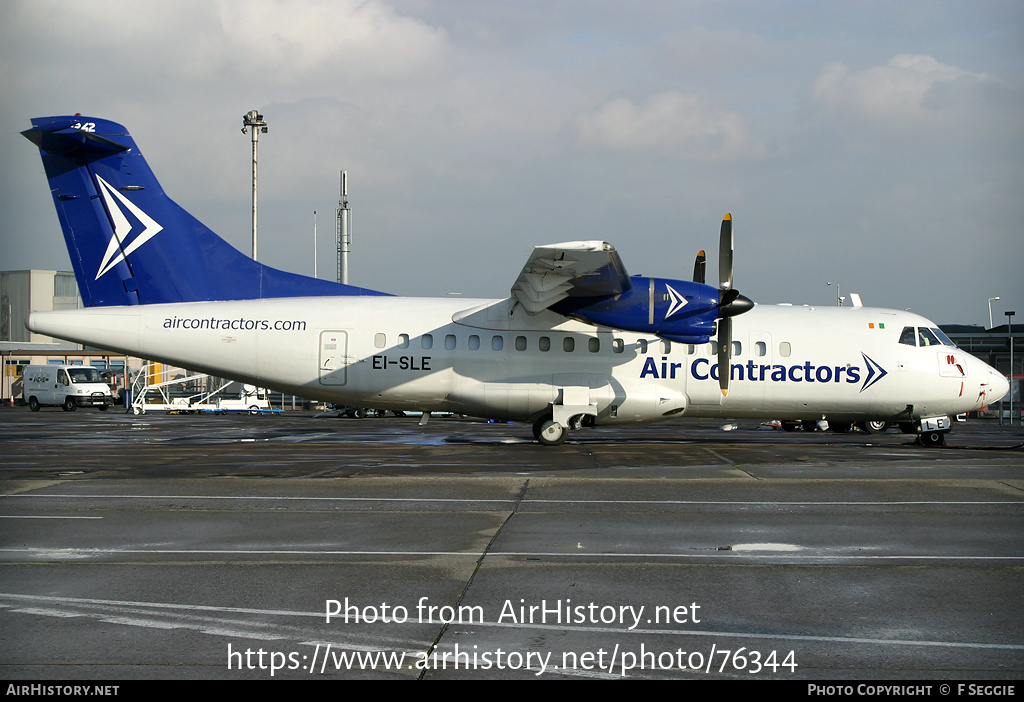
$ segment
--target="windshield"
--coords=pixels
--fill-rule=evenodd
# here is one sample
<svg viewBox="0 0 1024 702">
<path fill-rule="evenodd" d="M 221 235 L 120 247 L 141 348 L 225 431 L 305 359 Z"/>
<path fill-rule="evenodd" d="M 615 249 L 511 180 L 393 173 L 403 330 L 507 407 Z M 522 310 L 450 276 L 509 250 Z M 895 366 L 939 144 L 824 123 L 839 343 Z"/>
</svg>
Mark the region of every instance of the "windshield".
<svg viewBox="0 0 1024 702">
<path fill-rule="evenodd" d="M 927 328 L 921 327 L 919 330 L 919 346 L 923 347 L 930 346 L 936 346 L 941 345 L 941 343 L 931 330 Z"/>
<path fill-rule="evenodd" d="M 899 343 L 911 346 L 929 347 L 932 346 L 948 346 L 956 348 L 956 344 L 939 328 L 912 327 L 908 326 L 903 328 Z"/>
<path fill-rule="evenodd" d="M 103 382 L 98 370 L 88 367 L 76 367 L 67 369 L 73 383 L 98 383 Z"/>
<path fill-rule="evenodd" d="M 956 347 L 956 345 L 941 329 L 937 328 L 932 328 L 931 330 L 936 336 L 942 344 L 947 346 Z"/>
</svg>

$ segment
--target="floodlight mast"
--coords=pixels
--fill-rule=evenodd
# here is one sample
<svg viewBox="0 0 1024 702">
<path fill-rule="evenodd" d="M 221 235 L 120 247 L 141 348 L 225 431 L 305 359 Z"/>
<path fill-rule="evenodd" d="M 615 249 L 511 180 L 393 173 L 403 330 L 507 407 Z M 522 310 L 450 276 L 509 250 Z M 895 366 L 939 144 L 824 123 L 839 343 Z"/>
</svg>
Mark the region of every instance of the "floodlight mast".
<svg viewBox="0 0 1024 702">
<path fill-rule="evenodd" d="M 993 322 L 992 305 L 990 304 L 994 301 L 1002 299 L 998 296 L 994 297 L 988 298 L 989 323 L 989 329 L 992 329 L 994 325 Z"/>
<path fill-rule="evenodd" d="M 1012 428 L 1014 419 L 1014 404 L 1013 400 L 1014 386 L 1014 342 L 1012 324 L 1012 317 L 1015 316 L 1015 311 L 1004 311 L 1004 314 L 1007 318 L 1007 332 L 1010 348 L 1009 369 L 1008 378 L 1010 383 L 1008 395 L 1009 399 L 1009 423 Z"/>
<path fill-rule="evenodd" d="M 257 260 L 257 201 L 258 179 L 258 133 L 268 133 L 268 126 L 262 115 L 255 109 L 243 115 L 242 133 L 251 132 L 252 138 L 252 259 Z"/>
<path fill-rule="evenodd" d="M 834 283 L 830 281 L 826 283 L 829 286 L 835 285 L 837 292 L 837 306 L 842 306 L 843 302 L 845 301 L 845 297 L 841 296 L 841 290 L 839 282 Z"/>
</svg>

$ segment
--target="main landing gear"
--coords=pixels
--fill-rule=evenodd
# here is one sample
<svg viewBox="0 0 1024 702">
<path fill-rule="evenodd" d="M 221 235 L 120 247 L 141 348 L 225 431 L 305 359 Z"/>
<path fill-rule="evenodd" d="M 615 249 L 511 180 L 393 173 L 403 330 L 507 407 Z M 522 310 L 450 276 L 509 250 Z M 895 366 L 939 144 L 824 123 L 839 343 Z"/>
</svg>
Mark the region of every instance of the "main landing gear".
<svg viewBox="0 0 1024 702">
<path fill-rule="evenodd" d="M 533 432 L 534 436 L 539 443 L 546 446 L 554 446 L 564 443 L 568 435 L 568 428 L 555 421 L 549 417 L 543 417 L 535 422 L 533 426 Z"/>
<path fill-rule="evenodd" d="M 551 414 L 543 416 L 533 423 L 533 435 L 540 444 L 547 446 L 554 446 L 564 443 L 570 430 L 578 430 L 584 427 L 594 427 L 597 418 L 592 414 L 584 413 L 568 416 L 561 416 L 557 419 Z M 565 415 L 565 411 L 558 414 Z"/>
</svg>

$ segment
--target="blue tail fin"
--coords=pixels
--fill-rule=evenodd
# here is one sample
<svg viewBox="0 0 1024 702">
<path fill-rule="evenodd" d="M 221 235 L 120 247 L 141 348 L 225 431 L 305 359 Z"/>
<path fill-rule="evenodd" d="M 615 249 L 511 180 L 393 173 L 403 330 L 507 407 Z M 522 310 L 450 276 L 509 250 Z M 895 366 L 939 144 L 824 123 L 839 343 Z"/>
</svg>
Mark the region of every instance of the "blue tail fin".
<svg viewBox="0 0 1024 702">
<path fill-rule="evenodd" d="M 96 306 L 341 295 L 383 295 L 374 291 L 281 271 L 261 264 L 239 252 L 170 199 L 162 189 L 128 131 L 115 122 L 78 116 L 33 118 L 33 127 L 22 134 L 40 148 L 42 160 L 85 306 Z"/>
</svg>

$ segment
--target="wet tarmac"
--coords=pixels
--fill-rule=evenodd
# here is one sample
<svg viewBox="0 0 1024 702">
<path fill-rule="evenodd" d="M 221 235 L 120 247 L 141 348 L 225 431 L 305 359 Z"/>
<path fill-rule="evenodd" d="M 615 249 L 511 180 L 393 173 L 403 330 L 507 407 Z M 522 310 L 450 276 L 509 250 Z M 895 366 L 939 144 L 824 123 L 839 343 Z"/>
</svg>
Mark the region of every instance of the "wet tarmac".
<svg viewBox="0 0 1024 702">
<path fill-rule="evenodd" d="M 946 448 L 923 448 L 910 435 L 779 431 L 748 420 L 729 423 L 681 419 L 665 424 L 577 431 L 564 446 L 547 448 L 534 444 L 527 426 L 438 417 L 422 428 L 414 418 L 318 419 L 309 414 L 173 416 L 4 408 L 0 414 L 0 676 L 6 679 L 319 679 L 579 678 L 1013 680 L 1024 673 L 1024 431 L 981 420 L 957 425 Z"/>
</svg>

